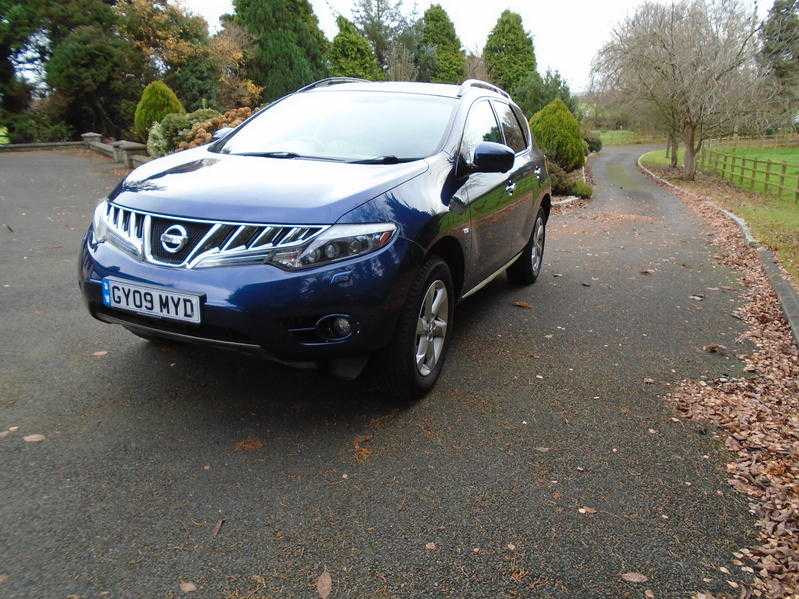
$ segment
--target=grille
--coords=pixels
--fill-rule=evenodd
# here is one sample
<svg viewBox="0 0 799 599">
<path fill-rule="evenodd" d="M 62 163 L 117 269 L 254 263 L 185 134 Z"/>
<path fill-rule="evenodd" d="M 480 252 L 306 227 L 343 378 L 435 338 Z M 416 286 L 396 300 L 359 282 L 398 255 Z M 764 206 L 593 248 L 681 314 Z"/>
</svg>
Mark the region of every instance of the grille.
<svg viewBox="0 0 799 599">
<path fill-rule="evenodd" d="M 150 242 L 150 253 L 156 261 L 177 265 L 183 263 L 212 228 L 213 224 L 151 217 Z M 165 250 L 161 241 L 161 235 L 174 225 L 180 225 L 185 229 L 188 235 L 188 241 L 179 251 L 172 253 Z"/>
<path fill-rule="evenodd" d="M 159 264 L 185 268 L 263 262 L 266 253 L 274 249 L 302 245 L 310 241 L 328 227 L 324 225 L 300 225 L 235 223 L 204 221 L 168 217 L 133 210 L 107 203 L 105 218 L 108 229 L 113 233 L 108 240 L 118 247 L 142 259 Z M 175 253 L 166 252 L 161 242 L 161 235 L 174 225 L 180 225 L 185 229 L 188 237 L 186 244 Z M 145 238 L 149 242 L 145 248 Z"/>
</svg>

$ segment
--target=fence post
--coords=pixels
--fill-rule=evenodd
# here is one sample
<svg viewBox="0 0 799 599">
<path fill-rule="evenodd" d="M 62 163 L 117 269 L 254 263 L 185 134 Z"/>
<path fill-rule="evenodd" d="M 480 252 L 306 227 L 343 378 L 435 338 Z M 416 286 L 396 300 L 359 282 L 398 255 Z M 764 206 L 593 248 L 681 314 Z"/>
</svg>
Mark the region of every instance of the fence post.
<svg viewBox="0 0 799 599">
<path fill-rule="evenodd" d="M 726 179 L 727 175 L 728 159 L 728 154 L 725 153 L 723 156 L 722 175 L 722 179 Z"/>
<path fill-rule="evenodd" d="M 766 166 L 764 186 L 764 191 L 767 195 L 769 192 L 769 184 L 772 164 L 772 160 L 769 158 L 766 162 Z"/>
<path fill-rule="evenodd" d="M 785 179 L 786 175 L 787 163 L 783 162 L 781 166 L 780 182 L 779 193 L 779 197 L 781 197 L 783 193 L 788 190 L 785 187 Z M 799 183 L 799 176 L 797 180 Z"/>
<path fill-rule="evenodd" d="M 752 177 L 750 183 L 750 191 L 754 191 L 756 175 L 757 174 L 758 162 L 760 162 L 756 159 L 754 159 L 753 164 L 752 173 Z"/>
</svg>

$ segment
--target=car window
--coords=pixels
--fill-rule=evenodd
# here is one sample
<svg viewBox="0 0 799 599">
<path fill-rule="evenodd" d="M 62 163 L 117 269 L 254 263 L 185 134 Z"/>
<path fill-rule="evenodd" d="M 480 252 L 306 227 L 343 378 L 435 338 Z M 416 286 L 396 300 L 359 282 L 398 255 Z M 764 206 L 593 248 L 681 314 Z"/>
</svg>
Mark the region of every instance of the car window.
<svg viewBox="0 0 799 599">
<path fill-rule="evenodd" d="M 507 145 L 517 153 L 526 149 L 526 142 L 524 134 L 516 117 L 512 111 L 509 105 L 501 102 L 493 102 L 498 117 L 502 125 Z"/>
<path fill-rule="evenodd" d="M 529 124 L 525 118 L 521 110 L 516 106 L 511 106 L 512 109 L 520 125 L 525 138 L 525 147 L 528 147 L 530 144 L 530 138 L 531 136 L 529 128 Z"/>
<path fill-rule="evenodd" d="M 309 157 L 339 160 L 360 160 L 389 156 L 405 159 L 416 159 L 430 156 L 438 150 L 449 125 L 451 116 L 458 103 L 452 98 L 420 94 L 332 90 L 299 93 L 288 97 L 266 109 L 230 137 L 218 151 L 233 154 L 273 153 L 290 153 Z"/>
<path fill-rule="evenodd" d="M 475 149 L 481 142 L 486 141 L 498 143 L 504 143 L 503 137 L 493 111 L 488 101 L 479 101 L 472 106 L 469 112 L 464 130 L 463 139 L 461 145 L 461 155 L 467 164 L 472 164 Z"/>
</svg>

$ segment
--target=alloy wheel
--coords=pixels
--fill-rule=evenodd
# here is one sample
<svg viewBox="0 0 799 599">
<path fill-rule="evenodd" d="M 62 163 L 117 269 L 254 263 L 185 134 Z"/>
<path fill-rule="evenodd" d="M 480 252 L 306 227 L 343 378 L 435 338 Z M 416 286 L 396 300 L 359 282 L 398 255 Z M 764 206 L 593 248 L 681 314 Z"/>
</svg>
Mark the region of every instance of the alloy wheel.
<svg viewBox="0 0 799 599">
<path fill-rule="evenodd" d="M 418 372 L 423 376 L 429 376 L 435 368 L 442 354 L 446 338 L 449 313 L 449 301 L 447 289 L 443 281 L 435 280 L 429 286 L 424 296 L 417 321 L 415 352 L 415 362 Z"/>
<path fill-rule="evenodd" d="M 536 221 L 535 226 L 532 246 L 531 250 L 532 268 L 534 274 L 538 275 L 541 267 L 543 256 L 545 237 L 545 225 L 542 217 L 539 216 Z"/>
</svg>

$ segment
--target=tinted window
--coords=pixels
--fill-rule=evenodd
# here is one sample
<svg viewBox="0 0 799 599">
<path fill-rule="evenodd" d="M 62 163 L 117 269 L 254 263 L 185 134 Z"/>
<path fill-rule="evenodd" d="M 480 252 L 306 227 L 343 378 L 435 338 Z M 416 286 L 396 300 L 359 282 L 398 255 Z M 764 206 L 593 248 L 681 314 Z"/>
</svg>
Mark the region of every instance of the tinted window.
<svg viewBox="0 0 799 599">
<path fill-rule="evenodd" d="M 502 125 L 507 145 L 513 149 L 517 153 L 526 149 L 526 140 L 518 121 L 511 109 L 509 105 L 499 102 L 493 102 L 498 117 Z"/>
<path fill-rule="evenodd" d="M 461 154 L 467 164 L 471 164 L 476 147 L 483 141 L 487 141 L 499 143 L 504 143 L 503 137 L 493 112 L 488 101 L 480 101 L 472 106 L 469 113 L 464 131 L 461 147 Z"/>
<path fill-rule="evenodd" d="M 529 124 L 521 110 L 516 106 L 512 106 L 513 113 L 515 114 L 520 125 L 525 138 L 525 146 L 530 146 L 530 137 Z"/>
<path fill-rule="evenodd" d="M 392 155 L 404 159 L 430 156 L 437 151 L 448 126 L 456 101 L 450 98 L 415 94 L 351 91 L 309 91 L 288 97 L 264 111 L 230 138 L 220 150 L 225 153 L 291 152 L 306 156 L 346 160 L 357 160 Z"/>
</svg>

